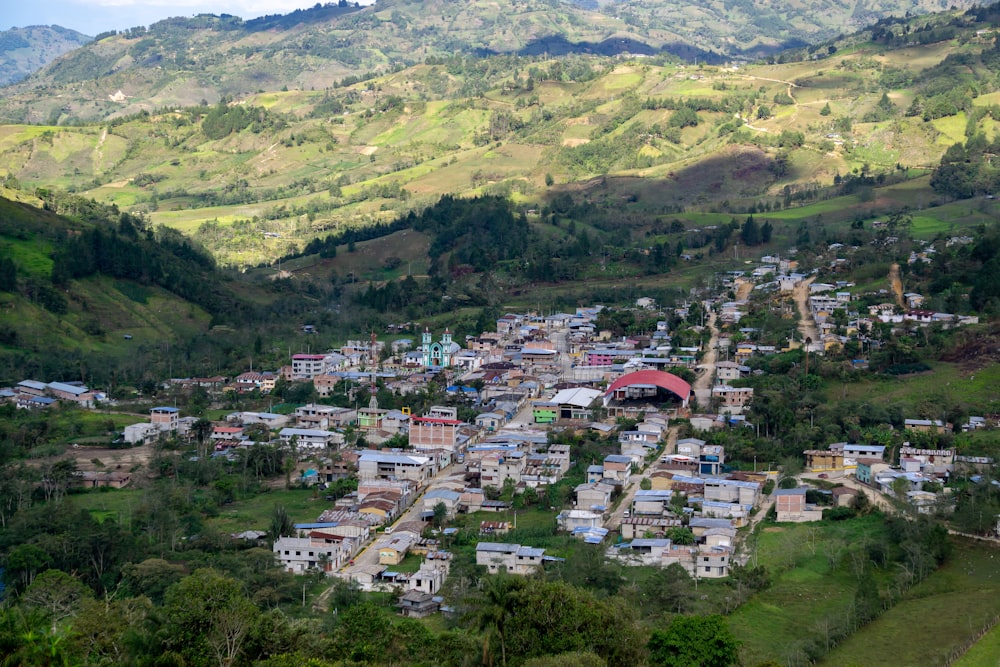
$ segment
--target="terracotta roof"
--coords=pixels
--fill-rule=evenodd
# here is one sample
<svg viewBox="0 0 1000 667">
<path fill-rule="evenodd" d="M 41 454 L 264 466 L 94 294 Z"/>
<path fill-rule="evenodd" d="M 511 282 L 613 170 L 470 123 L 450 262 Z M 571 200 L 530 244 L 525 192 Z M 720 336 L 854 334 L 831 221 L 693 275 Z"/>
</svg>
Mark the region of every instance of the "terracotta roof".
<svg viewBox="0 0 1000 667">
<path fill-rule="evenodd" d="M 691 386 L 681 378 L 665 371 L 653 370 L 642 370 L 624 375 L 611 384 L 605 393 L 606 397 L 618 389 L 626 386 L 642 384 L 649 385 L 651 384 L 667 390 L 685 400 L 691 395 Z"/>
</svg>

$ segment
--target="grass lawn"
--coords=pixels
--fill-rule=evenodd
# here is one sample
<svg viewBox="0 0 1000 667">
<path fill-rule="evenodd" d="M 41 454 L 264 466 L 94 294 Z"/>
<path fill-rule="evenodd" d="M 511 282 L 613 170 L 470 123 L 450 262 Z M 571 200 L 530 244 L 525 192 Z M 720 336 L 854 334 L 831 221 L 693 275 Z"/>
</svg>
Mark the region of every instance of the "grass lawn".
<svg viewBox="0 0 1000 667">
<path fill-rule="evenodd" d="M 73 494 L 68 498 L 74 507 L 88 510 L 95 519 L 102 522 L 107 519 L 112 519 L 121 525 L 128 525 L 134 510 L 140 503 L 143 495 L 141 490 L 133 489 L 114 489 L 106 488 L 83 493 Z"/>
<path fill-rule="evenodd" d="M 953 663 L 955 667 L 1000 667 L 1000 625 L 996 626 L 981 639 L 963 656 L 957 662 Z"/>
<path fill-rule="evenodd" d="M 988 621 L 1000 613 L 1000 556 L 994 546 L 957 539 L 953 557 L 946 565 L 908 592 L 905 599 L 875 621 L 851 636 L 827 656 L 821 664 L 830 666 L 867 665 L 946 665 L 953 652 L 960 649 Z M 984 648 L 995 647 L 987 662 L 969 662 L 970 665 L 996 665 L 1000 636 L 995 631 L 986 636 Z M 933 618 L 933 631 L 914 632 L 914 628 L 929 628 L 928 623 Z M 982 653 L 978 651 L 968 659 L 973 660 Z"/>
<path fill-rule="evenodd" d="M 239 532 L 250 529 L 265 530 L 269 525 L 274 506 L 283 506 L 294 523 L 315 522 L 321 513 L 333 506 L 318 491 L 310 490 L 293 489 L 291 490 L 273 490 L 250 499 L 235 502 L 222 508 L 219 514 L 206 522 L 214 528 L 225 533 Z"/>
</svg>

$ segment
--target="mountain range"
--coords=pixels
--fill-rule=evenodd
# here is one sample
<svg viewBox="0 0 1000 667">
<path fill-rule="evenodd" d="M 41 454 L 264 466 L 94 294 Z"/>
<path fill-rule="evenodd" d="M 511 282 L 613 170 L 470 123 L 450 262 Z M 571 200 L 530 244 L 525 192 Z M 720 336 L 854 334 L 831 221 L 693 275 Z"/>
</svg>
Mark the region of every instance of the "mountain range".
<svg viewBox="0 0 1000 667">
<path fill-rule="evenodd" d="M 918 0 L 903 7 L 889 0 L 796 2 L 784 0 L 762 4 L 744 0 L 626 0 L 619 2 L 540 0 L 474 0 L 467 2 L 384 0 L 364 8 L 342 0 L 287 14 L 247 20 L 228 15 L 165 19 L 150 26 L 100 34 L 94 42 L 57 60 L 26 82 L 5 92 L 0 114 L 11 120 L 36 123 L 94 119 L 162 106 L 183 105 L 278 88 L 324 89 L 347 77 L 417 64 L 438 56 L 503 54 L 560 56 L 567 53 L 673 55 L 692 62 L 718 62 L 768 57 L 784 49 L 815 44 L 889 16 L 970 7 L 973 0 Z M 120 90 L 127 102 L 123 105 L 108 98 Z"/>
</svg>

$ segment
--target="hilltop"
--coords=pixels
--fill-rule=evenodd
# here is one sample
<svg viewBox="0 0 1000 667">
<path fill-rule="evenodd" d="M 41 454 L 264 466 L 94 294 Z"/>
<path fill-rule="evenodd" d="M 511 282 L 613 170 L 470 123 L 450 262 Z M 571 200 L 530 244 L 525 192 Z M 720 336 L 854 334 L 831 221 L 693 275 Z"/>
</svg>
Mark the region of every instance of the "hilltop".
<svg viewBox="0 0 1000 667">
<path fill-rule="evenodd" d="M 0 31 L 0 86 L 4 86 L 21 80 L 47 65 L 60 56 L 81 47 L 91 41 L 91 37 L 70 29 L 54 25 L 50 26 L 31 26 Z"/>
</svg>

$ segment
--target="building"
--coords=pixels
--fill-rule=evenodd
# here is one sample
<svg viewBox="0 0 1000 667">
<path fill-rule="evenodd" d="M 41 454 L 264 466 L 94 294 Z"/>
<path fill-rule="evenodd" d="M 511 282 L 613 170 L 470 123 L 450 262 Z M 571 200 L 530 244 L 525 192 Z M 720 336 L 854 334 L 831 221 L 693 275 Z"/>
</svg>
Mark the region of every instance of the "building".
<svg viewBox="0 0 1000 667">
<path fill-rule="evenodd" d="M 844 467 L 844 460 L 843 451 L 827 450 L 805 450 L 803 453 L 806 460 L 806 469 L 812 472 L 817 472 L 837 470 L 842 470 Z"/>
<path fill-rule="evenodd" d="M 680 519 L 660 516 L 633 516 L 623 518 L 620 525 L 621 537 L 625 540 L 631 540 L 636 538 L 657 537 L 662 538 L 670 528 L 682 526 Z"/>
<path fill-rule="evenodd" d="M 614 486 L 598 481 L 578 485 L 575 489 L 576 497 L 576 507 L 583 509 L 600 511 L 602 512 L 610 506 L 612 497 L 616 489 Z"/>
<path fill-rule="evenodd" d="M 633 465 L 630 457 L 622 455 L 609 455 L 604 458 L 602 469 L 602 478 L 621 482 L 623 486 L 628 484 L 631 474 Z"/>
<path fill-rule="evenodd" d="M 426 556 L 418 571 L 409 578 L 407 585 L 410 590 L 416 590 L 433 595 L 438 593 L 443 585 L 450 568 L 451 553 L 442 551 L 430 551 Z"/>
<path fill-rule="evenodd" d="M 641 370 L 624 375 L 616 380 L 609 386 L 604 395 L 604 406 L 616 412 L 621 412 L 623 408 L 622 404 L 631 401 L 648 401 L 657 399 L 661 391 L 672 397 L 679 402 L 682 407 L 686 407 L 692 391 L 690 385 L 682 379 L 667 372 L 655 370 Z"/>
<path fill-rule="evenodd" d="M 178 426 L 180 414 L 179 410 L 174 407 L 155 407 L 150 410 L 150 422 L 165 430 L 172 431 L 176 431 Z"/>
<path fill-rule="evenodd" d="M 479 542 L 476 548 L 476 564 L 487 567 L 489 573 L 494 574 L 504 571 L 510 574 L 525 575 L 531 574 L 540 569 L 547 558 L 544 554 L 544 549 L 533 548 L 516 544 L 484 542 Z"/>
<path fill-rule="evenodd" d="M 463 494 L 459 492 L 441 488 L 437 488 L 429 491 L 422 497 L 424 513 L 429 513 L 432 518 L 438 504 L 444 505 L 446 512 L 446 518 L 453 518 L 458 511 L 461 500 Z"/>
<path fill-rule="evenodd" d="M 727 385 L 717 385 L 712 388 L 712 398 L 718 401 L 720 409 L 741 409 L 749 405 L 753 398 L 754 391 L 752 387 L 735 387 Z"/>
<path fill-rule="evenodd" d="M 59 400 L 75 403 L 81 407 L 88 408 L 93 408 L 95 403 L 95 393 L 89 390 L 86 386 L 76 383 L 50 382 L 47 386 L 48 392 L 55 398 Z"/>
<path fill-rule="evenodd" d="M 412 417 L 410 421 L 409 434 L 409 445 L 416 450 L 430 450 L 443 449 L 454 453 L 460 449 L 460 429 L 463 423 L 457 419 L 451 418 L 439 418 L 427 416 L 425 417 Z"/>
<path fill-rule="evenodd" d="M 375 546 L 378 550 L 379 564 L 386 565 L 397 565 L 402 562 L 406 555 L 416 542 L 418 537 L 410 532 L 402 532 L 383 537 Z"/>
<path fill-rule="evenodd" d="M 429 593 L 424 592 L 417 589 L 411 589 L 399 596 L 397 605 L 402 616 L 413 618 L 422 618 L 440 611 L 441 599 Z"/>
<path fill-rule="evenodd" d="M 912 430 L 920 432 L 940 432 L 945 430 L 946 425 L 942 420 L 936 419 L 904 419 L 904 428 L 907 430 Z"/>
<path fill-rule="evenodd" d="M 281 537 L 275 541 L 272 549 L 282 567 L 289 572 L 299 575 L 309 570 L 318 569 L 329 574 L 342 565 L 350 552 L 353 541 L 352 539 L 325 533 L 320 529 L 310 531 L 307 537 Z"/>
<path fill-rule="evenodd" d="M 446 328 L 439 342 L 432 341 L 432 335 L 429 329 L 425 329 L 422 336 L 422 344 L 419 350 L 422 356 L 422 363 L 425 368 L 446 368 L 451 366 L 453 355 L 457 354 L 461 348 L 458 344 L 453 342 L 450 330 Z"/>
<path fill-rule="evenodd" d="M 738 480 L 714 478 L 704 480 L 704 497 L 706 501 L 715 501 L 738 504 L 751 507 L 757 506 L 761 485 L 757 482 Z"/>
<path fill-rule="evenodd" d="M 635 492 L 631 512 L 633 516 L 640 516 L 644 515 L 659 516 L 669 512 L 670 504 L 673 492 L 669 490 L 644 490 L 640 489 Z"/>
<path fill-rule="evenodd" d="M 279 431 L 279 437 L 283 444 L 290 445 L 294 439 L 297 449 L 322 449 L 339 446 L 345 442 L 344 434 L 318 429 L 310 429 L 285 427 Z"/>
<path fill-rule="evenodd" d="M 598 513 L 585 510 L 578 510 L 563 510 L 556 516 L 558 528 L 564 531 L 571 532 L 579 528 L 584 528 L 588 529 L 600 527 L 602 522 L 602 515 Z"/>
<path fill-rule="evenodd" d="M 779 489 L 774 492 L 776 513 L 778 522 L 803 522 L 818 521 L 822 519 L 822 510 L 814 505 L 806 504 L 806 488 L 801 487 L 793 489 Z"/>
<path fill-rule="evenodd" d="M 421 483 L 433 476 L 433 465 L 430 457 L 387 452 L 363 452 L 358 459 L 358 474 L 360 479 L 364 481 L 376 479 L 406 479 Z"/>
<path fill-rule="evenodd" d="M 555 419 L 561 419 L 591 420 L 592 414 L 589 408 L 603 394 L 599 389 L 580 388 L 564 389 L 556 393 L 549 402 L 555 407 Z"/>
<path fill-rule="evenodd" d="M 79 472 L 79 478 L 84 488 L 97 488 L 101 487 L 118 488 L 122 488 L 128 485 L 131 481 L 131 473 L 124 471 L 98 472 L 87 471 Z"/>
<path fill-rule="evenodd" d="M 294 381 L 300 381 L 311 380 L 315 377 L 324 373 L 326 368 L 324 354 L 294 354 L 292 357 L 292 372 L 291 379 Z"/>
<path fill-rule="evenodd" d="M 669 548 L 664 550 L 661 557 L 661 567 L 667 567 L 675 563 L 681 565 L 689 575 L 695 578 L 717 579 L 729 576 L 732 552 L 730 547 L 701 545 L 691 546 L 675 545 L 671 544 Z"/>
<path fill-rule="evenodd" d="M 676 445 L 677 456 L 686 457 L 696 462 L 697 466 L 696 470 L 699 475 L 720 475 L 725 459 L 725 451 L 722 445 L 709 445 L 703 440 L 695 438 L 686 438 L 678 441 Z"/>
<path fill-rule="evenodd" d="M 515 484 L 519 482 L 527 464 L 527 458 L 523 452 L 517 451 L 510 451 L 501 453 L 491 454 L 482 457 L 480 464 L 480 483 L 482 487 L 490 487 L 501 489 L 507 480 L 512 480 Z"/>
</svg>

